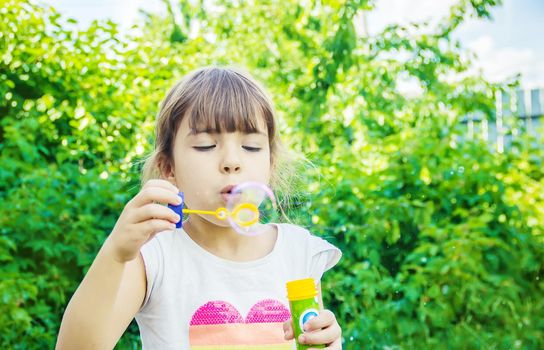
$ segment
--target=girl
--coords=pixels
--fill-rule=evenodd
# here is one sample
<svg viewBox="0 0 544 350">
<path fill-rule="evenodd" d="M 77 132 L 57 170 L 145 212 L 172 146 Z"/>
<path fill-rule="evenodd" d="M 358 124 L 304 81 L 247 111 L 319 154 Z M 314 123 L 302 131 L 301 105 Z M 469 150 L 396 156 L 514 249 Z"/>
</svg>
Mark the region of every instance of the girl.
<svg viewBox="0 0 544 350">
<path fill-rule="evenodd" d="M 261 235 L 251 236 L 240 235 L 224 222 L 208 215 L 191 214 L 178 230 L 174 225 L 181 219 L 172 209 L 158 203 L 180 204 L 179 190 L 184 191 L 185 207 L 198 209 L 223 207 L 231 186 L 248 181 L 264 183 L 279 191 L 287 180 L 279 171 L 281 151 L 272 104 L 258 84 L 248 75 L 237 70 L 225 68 L 205 68 L 193 72 L 172 88 L 162 103 L 157 122 L 155 150 L 144 166 L 144 184 L 140 192 L 127 203 L 111 233 L 104 243 L 88 272 L 70 301 L 64 314 L 57 343 L 57 349 L 112 348 L 135 316 L 139 326 L 144 349 L 233 349 L 241 346 L 245 349 L 292 349 L 294 341 L 285 287 L 287 281 L 312 277 L 318 282 L 325 271 L 337 263 L 341 255 L 337 248 L 300 227 L 288 224 L 269 224 Z M 341 349 L 341 330 L 333 313 L 323 309 L 319 315 L 308 322 L 306 331 L 298 340 L 304 344 L 324 344 L 330 349 Z M 322 301 L 318 283 L 320 306 Z"/>
</svg>

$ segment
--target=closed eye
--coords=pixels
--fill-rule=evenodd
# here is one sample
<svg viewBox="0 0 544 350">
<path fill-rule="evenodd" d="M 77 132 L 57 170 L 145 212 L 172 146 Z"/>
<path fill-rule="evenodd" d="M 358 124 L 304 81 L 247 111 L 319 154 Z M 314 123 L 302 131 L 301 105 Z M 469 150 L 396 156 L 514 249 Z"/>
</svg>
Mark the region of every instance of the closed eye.
<svg viewBox="0 0 544 350">
<path fill-rule="evenodd" d="M 193 146 L 193 148 L 199 151 L 208 151 L 216 147 L 216 145 L 210 145 L 208 146 Z"/>
<path fill-rule="evenodd" d="M 257 152 L 261 150 L 261 148 L 259 147 L 243 146 L 242 147 L 246 150 L 252 152 Z"/>
</svg>

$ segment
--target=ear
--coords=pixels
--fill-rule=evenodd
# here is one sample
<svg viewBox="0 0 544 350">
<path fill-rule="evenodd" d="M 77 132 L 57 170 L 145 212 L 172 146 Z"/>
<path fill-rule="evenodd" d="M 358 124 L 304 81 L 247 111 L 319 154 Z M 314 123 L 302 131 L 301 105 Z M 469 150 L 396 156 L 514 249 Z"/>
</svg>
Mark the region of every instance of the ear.
<svg viewBox="0 0 544 350">
<path fill-rule="evenodd" d="M 162 155 L 159 155 L 157 161 L 158 168 L 160 173 L 160 178 L 161 178 L 168 181 L 176 186 L 177 186 L 175 179 L 175 176 L 173 160 L 169 160 L 166 156 Z"/>
</svg>

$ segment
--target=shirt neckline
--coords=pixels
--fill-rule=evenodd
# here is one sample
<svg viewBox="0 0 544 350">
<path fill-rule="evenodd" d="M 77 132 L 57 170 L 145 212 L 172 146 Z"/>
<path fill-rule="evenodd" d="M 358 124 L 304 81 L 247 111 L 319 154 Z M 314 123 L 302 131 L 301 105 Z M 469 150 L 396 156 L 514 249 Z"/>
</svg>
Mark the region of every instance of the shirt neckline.
<svg viewBox="0 0 544 350">
<path fill-rule="evenodd" d="M 260 258 L 253 260 L 241 262 L 222 258 L 210 252 L 201 246 L 192 239 L 183 228 L 176 229 L 181 236 L 182 240 L 186 242 L 191 247 L 193 252 L 206 259 L 220 265 L 239 269 L 248 268 L 252 268 L 266 263 L 276 255 L 280 245 L 283 240 L 283 229 L 281 225 L 273 223 L 277 230 L 277 235 L 276 240 L 272 249 L 268 254 Z"/>
</svg>

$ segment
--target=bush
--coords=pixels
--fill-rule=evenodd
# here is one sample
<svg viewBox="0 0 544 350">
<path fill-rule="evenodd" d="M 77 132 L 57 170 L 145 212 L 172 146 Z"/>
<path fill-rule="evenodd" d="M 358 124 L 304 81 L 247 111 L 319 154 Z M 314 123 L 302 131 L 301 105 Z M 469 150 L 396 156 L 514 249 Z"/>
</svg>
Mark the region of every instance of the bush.
<svg viewBox="0 0 544 350">
<path fill-rule="evenodd" d="M 283 133 L 295 150 L 305 153 L 315 164 L 289 212 L 302 224 L 338 245 L 345 253 L 340 265 L 324 276 L 325 304 L 334 311 L 343 328 L 345 349 L 478 348 L 543 348 L 544 311 L 542 278 L 544 210 L 543 147 L 535 140 L 520 138 L 504 153 L 494 152 L 483 140 L 469 139 L 459 120 L 469 112 L 480 111 L 493 120 L 493 94 L 499 88 L 465 72 L 471 64 L 450 34 L 468 17 L 488 17 L 495 0 L 460 1 L 432 32 L 412 34 L 419 25 L 406 27 L 392 26 L 372 38 L 358 34 L 352 20 L 359 11 L 372 9 L 366 1 L 330 2 L 303 7 L 294 0 L 281 8 L 263 3 L 244 8 L 228 3 L 211 11 L 181 0 L 182 22 L 172 20 L 178 8 L 171 6 L 168 19 L 149 13 L 133 34 L 119 34 L 114 23 L 97 21 L 84 30 L 76 30 L 72 20 L 65 20 L 53 10 L 28 2 L 6 1 L 0 26 L 0 44 L 3 54 L 0 64 L 0 162 L 0 222 L 0 292 L 3 302 L 0 325 L 5 330 L 0 345 L 14 349 L 53 348 L 65 306 L 126 202 L 138 189 L 140 159 L 150 148 L 154 116 L 167 89 L 187 71 L 206 64 L 234 64 L 244 66 L 266 85 L 276 103 Z M 117 348 L 139 348 L 137 329 L 133 323 Z M 420 86 L 422 93 L 411 96 L 401 93 L 398 81 L 409 81 Z M 453 82 L 444 77 L 461 72 L 466 77 Z M 199 21 L 199 32 L 190 34 L 192 21 Z"/>
</svg>

